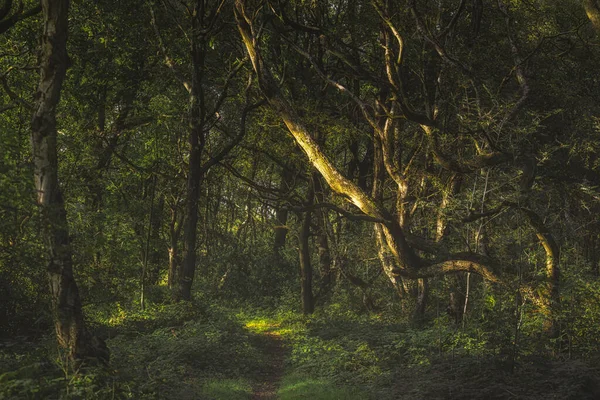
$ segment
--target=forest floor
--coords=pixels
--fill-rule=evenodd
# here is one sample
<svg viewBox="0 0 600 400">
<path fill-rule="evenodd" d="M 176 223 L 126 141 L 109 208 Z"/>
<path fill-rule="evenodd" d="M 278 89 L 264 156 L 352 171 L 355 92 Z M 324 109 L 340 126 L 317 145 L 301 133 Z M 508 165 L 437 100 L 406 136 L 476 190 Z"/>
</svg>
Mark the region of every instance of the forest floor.
<svg viewBox="0 0 600 400">
<path fill-rule="evenodd" d="M 254 400 L 271 400 L 277 398 L 277 390 L 284 373 L 285 360 L 287 351 L 285 349 L 281 335 L 277 330 L 279 324 L 267 325 L 266 330 L 258 334 L 255 338 L 255 345 L 261 352 L 264 358 L 261 368 L 257 371 L 257 382 L 254 384 L 252 398 Z"/>
<path fill-rule="evenodd" d="M 600 400 L 600 358 L 552 357 L 527 346 L 526 337 L 522 340 L 518 359 L 511 360 L 489 345 L 479 331 L 458 330 L 450 324 L 416 328 L 394 320 L 375 315 L 363 315 L 333 308 L 309 317 L 289 311 L 282 312 L 231 308 L 197 302 L 155 306 L 143 312 L 122 310 L 117 313 L 87 312 L 96 323 L 94 330 L 104 336 L 111 352 L 110 366 L 89 369 L 87 373 L 69 371 L 59 358 L 53 337 L 47 336 L 33 343 L 0 342 L 0 399 L 94 399 L 265 400 L 319 400 L 524 399 L 557 399 Z"/>
</svg>

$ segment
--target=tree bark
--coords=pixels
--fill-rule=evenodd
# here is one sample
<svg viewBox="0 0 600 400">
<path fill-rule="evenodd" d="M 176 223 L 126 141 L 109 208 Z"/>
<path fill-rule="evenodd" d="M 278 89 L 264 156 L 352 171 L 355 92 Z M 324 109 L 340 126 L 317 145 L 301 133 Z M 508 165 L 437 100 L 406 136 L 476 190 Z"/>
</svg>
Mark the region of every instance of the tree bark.
<svg viewBox="0 0 600 400">
<path fill-rule="evenodd" d="M 203 81 L 206 49 L 206 43 L 199 38 L 198 13 L 204 14 L 204 10 L 199 10 L 196 4 L 192 21 L 191 51 L 193 71 L 189 97 L 190 101 L 190 131 L 188 140 L 189 146 L 189 166 L 187 184 L 186 207 L 186 217 L 184 225 L 183 252 L 183 259 L 179 279 L 179 297 L 183 300 L 191 301 L 191 289 L 195 273 L 197 257 L 196 251 L 198 214 L 198 204 L 202 177 L 201 164 L 201 158 L 205 142 L 204 131 L 205 114 L 204 93 L 202 85 Z"/>
<path fill-rule="evenodd" d="M 312 211 L 308 210 L 304 214 L 300 235 L 299 259 L 300 264 L 302 309 L 304 314 L 312 314 L 314 311 L 314 301 L 312 289 L 312 277 L 313 273 L 311 261 L 309 237 L 310 239 L 310 231 L 312 215 Z M 307 195 L 307 207 L 311 207 L 314 203 L 315 192 L 312 183 L 309 179 L 309 185 Z"/>
<path fill-rule="evenodd" d="M 418 322 L 422 322 L 424 319 L 429 292 L 429 283 L 427 278 L 421 278 L 417 280 L 416 295 L 415 320 Z"/>
<path fill-rule="evenodd" d="M 160 195 L 158 202 L 155 206 L 152 215 L 151 225 L 150 248 L 149 262 L 150 268 L 148 272 L 148 283 L 152 285 L 157 285 L 161 279 L 161 265 L 163 265 L 164 259 L 164 245 L 160 237 L 160 231 L 163 224 L 163 216 L 165 199 L 163 195 Z"/>
<path fill-rule="evenodd" d="M 36 94 L 36 101 L 31 124 L 31 138 L 35 187 L 37 194 L 37 203 L 41 210 L 43 233 L 49 258 L 47 268 L 56 336 L 60 347 L 66 350 L 69 358 L 77 362 L 89 357 L 108 360 L 109 353 L 104 343 L 90 334 L 85 324 L 80 296 L 73 274 L 72 250 L 65 207 L 58 179 L 56 110 L 59 103 L 61 90 L 68 64 L 67 43 L 69 0 L 42 0 L 43 20 L 44 27 L 41 40 L 40 61 L 40 78 Z"/>
<path fill-rule="evenodd" d="M 583 6 L 588 18 L 592 24 L 598 35 L 600 35 L 600 7 L 597 0 L 583 0 Z"/>
<path fill-rule="evenodd" d="M 544 330 L 549 337 L 555 338 L 559 336 L 559 324 L 558 320 L 560 312 L 560 270 L 559 266 L 560 254 L 560 249 L 549 229 L 545 225 L 542 219 L 536 213 L 529 209 L 521 208 L 535 232 L 537 237 L 544 248 L 546 261 L 546 281 L 544 287 L 542 299 L 542 311 L 545 315 Z"/>
<path fill-rule="evenodd" d="M 280 207 L 276 210 L 275 221 L 276 225 L 274 229 L 273 253 L 277 264 L 282 265 L 282 259 L 283 257 L 282 252 L 285 247 L 288 230 L 287 224 L 288 216 L 288 209 L 284 207 Z M 289 190 L 291 176 L 291 172 L 284 168 L 281 172 L 280 177 L 279 192 L 280 196 L 284 196 Z"/>
<path fill-rule="evenodd" d="M 388 248 L 394 259 L 394 265 L 390 275 L 409 277 L 413 279 L 463 270 L 482 274 L 488 279 L 499 281 L 488 265 L 482 263 L 483 259 L 476 255 L 463 253 L 456 255 L 451 254 L 436 246 L 434 253 L 444 254 L 444 259 L 427 262 L 418 256 L 407 240 L 407 235 L 397 220 L 393 218 L 389 213 L 355 184 L 340 173 L 319 147 L 316 141 L 312 138 L 302 120 L 280 90 L 272 74 L 265 65 L 259 50 L 251 19 L 245 11 L 245 0 L 236 0 L 236 19 L 239 31 L 257 76 L 260 88 L 272 109 L 279 115 L 298 145 L 302 148 L 310 162 L 323 177 L 333 191 L 343 196 L 365 214 L 377 220 Z M 347 93 L 344 87 L 328 79 L 330 84 Z"/>
<path fill-rule="evenodd" d="M 327 211 L 322 208 L 316 211 L 316 215 L 318 222 L 317 241 L 319 265 L 321 280 L 320 287 L 317 295 L 320 299 L 328 294 L 334 283 L 334 272 L 332 268 L 332 262 L 327 230 L 328 221 L 327 220 Z M 317 172 L 313 172 L 311 180 L 314 186 L 315 198 L 318 203 L 324 203 L 325 199 L 325 196 L 320 176 Z"/>
<path fill-rule="evenodd" d="M 180 266 L 179 241 L 180 234 L 183 221 L 176 201 L 171 207 L 171 216 L 169 234 L 169 244 L 168 253 L 169 257 L 168 276 L 168 287 L 175 292 L 175 289 L 178 281 L 177 276 Z"/>
</svg>

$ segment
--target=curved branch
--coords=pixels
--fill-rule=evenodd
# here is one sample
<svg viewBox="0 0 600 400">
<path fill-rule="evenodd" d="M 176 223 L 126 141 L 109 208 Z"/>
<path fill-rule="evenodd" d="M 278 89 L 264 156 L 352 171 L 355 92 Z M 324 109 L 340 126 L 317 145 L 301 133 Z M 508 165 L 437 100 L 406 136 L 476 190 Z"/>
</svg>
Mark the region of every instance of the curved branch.
<svg viewBox="0 0 600 400">
<path fill-rule="evenodd" d="M 239 30 L 257 75 L 260 88 L 270 104 L 277 112 L 298 144 L 307 155 L 311 163 L 321 174 L 334 191 L 346 197 L 363 212 L 372 217 L 383 220 L 390 220 L 388 213 L 379 206 L 371 199 L 355 184 L 346 178 L 337 170 L 312 137 L 291 105 L 282 95 L 270 71 L 264 67 L 262 58 L 258 50 L 251 26 L 252 20 L 246 15 L 244 0 L 236 0 L 236 18 Z"/>
<path fill-rule="evenodd" d="M 466 162 L 461 162 L 452 158 L 441 150 L 437 134 L 434 131 L 431 126 L 421 125 L 422 128 L 432 146 L 433 155 L 437 163 L 446 170 L 458 173 L 470 173 L 478 170 L 482 168 L 494 166 L 507 162 L 512 159 L 510 154 L 498 151 L 482 154 L 475 156 L 470 160 Z"/>
<path fill-rule="evenodd" d="M 473 74 L 471 69 L 449 54 L 448 54 L 446 50 L 441 44 L 427 29 L 423 20 L 416 7 L 416 0 L 412 0 L 411 5 L 411 11 L 415 20 L 418 29 L 425 39 L 427 41 L 432 45 L 437 53 L 443 60 L 452 65 L 464 72 L 467 76 L 472 77 Z"/>
<path fill-rule="evenodd" d="M 512 23 L 512 19 L 508 11 L 507 7 L 502 0 L 498 0 L 498 6 L 505 18 L 505 22 L 507 33 L 507 35 L 510 45 L 514 63 L 514 69 L 521 92 L 521 95 L 510 112 L 506 115 L 501 124 L 501 127 L 507 122 L 514 118 L 524 105 L 528 99 L 530 90 L 523 66 L 524 62 L 521 56 L 511 27 Z"/>
<path fill-rule="evenodd" d="M 6 76 L 0 76 L 0 83 L 2 87 L 11 100 L 15 103 L 19 104 L 24 107 L 28 110 L 33 110 L 34 106 L 30 103 L 25 100 L 17 94 L 9 87 L 8 82 Z"/>
<path fill-rule="evenodd" d="M 486 280 L 493 283 L 504 284 L 500 278 L 493 270 L 497 268 L 491 268 L 494 262 L 479 255 L 470 253 L 454 254 L 450 259 L 433 263 L 422 268 L 416 271 L 401 272 L 400 275 L 406 274 L 410 274 L 412 278 L 420 278 L 431 277 L 461 272 L 470 272 L 479 275 Z"/>
<path fill-rule="evenodd" d="M 11 16 L 7 18 L 6 17 L 10 11 L 12 1 L 7 1 L 4 6 L 0 12 L 0 34 L 5 33 L 19 22 L 40 13 L 42 9 L 41 5 L 36 6 L 24 12 L 23 11 L 23 4 L 21 1 L 17 12 Z"/>
<path fill-rule="evenodd" d="M 298 31 L 305 32 L 311 34 L 319 34 L 322 32 L 320 28 L 301 24 L 297 22 L 290 19 L 284 11 L 280 1 L 278 3 L 280 11 L 278 13 L 271 1 L 268 2 L 270 8 L 275 15 L 283 22 L 287 25 Z"/>
</svg>

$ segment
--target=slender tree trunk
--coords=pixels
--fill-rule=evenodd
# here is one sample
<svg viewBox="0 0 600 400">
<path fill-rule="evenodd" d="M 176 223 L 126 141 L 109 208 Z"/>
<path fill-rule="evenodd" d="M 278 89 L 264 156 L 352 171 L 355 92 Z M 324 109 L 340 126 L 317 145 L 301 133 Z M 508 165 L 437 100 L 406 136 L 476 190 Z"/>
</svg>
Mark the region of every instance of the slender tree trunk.
<svg viewBox="0 0 600 400">
<path fill-rule="evenodd" d="M 285 247 L 286 240 L 288 231 L 287 225 L 288 213 L 288 209 L 281 208 L 276 210 L 275 221 L 276 225 L 274 229 L 273 253 L 278 261 L 282 256 L 282 252 Z"/>
<path fill-rule="evenodd" d="M 171 208 L 171 217 L 169 235 L 169 246 L 168 253 L 169 257 L 168 276 L 168 288 L 175 290 L 178 280 L 177 275 L 180 267 L 179 252 L 179 240 L 182 224 L 182 219 L 181 215 L 178 211 L 178 207 L 175 203 Z"/>
<path fill-rule="evenodd" d="M 150 206 L 150 211 L 146 233 L 146 238 L 142 254 L 142 269 L 140 281 L 141 281 L 140 307 L 143 312 L 145 309 L 145 296 L 148 271 L 148 267 L 150 259 L 150 250 L 152 234 L 152 227 L 154 219 L 154 215 L 155 209 L 154 204 L 156 192 L 157 177 L 152 175 L 152 184 Z"/>
<path fill-rule="evenodd" d="M 417 282 L 416 292 L 417 292 L 416 300 L 415 317 L 416 321 L 419 322 L 423 321 L 426 309 L 426 307 L 429 295 L 429 284 L 428 279 L 418 279 Z"/>
<path fill-rule="evenodd" d="M 152 218 L 150 226 L 151 231 L 150 238 L 150 252 L 148 261 L 150 268 L 148 271 L 148 283 L 151 285 L 157 285 L 161 279 L 161 266 L 164 259 L 164 244 L 161 243 L 160 234 L 161 227 L 163 223 L 164 202 L 164 197 L 161 195 L 158 199 L 157 203 L 154 207 L 152 213 Z"/>
<path fill-rule="evenodd" d="M 199 167 L 199 154 L 190 157 L 190 169 L 188 179 L 186 211 L 186 216 L 184 226 L 184 236 L 183 241 L 184 245 L 183 254 L 183 259 L 179 276 L 179 295 L 182 300 L 191 300 L 191 289 L 195 273 L 197 256 L 196 251 L 197 235 L 198 213 L 199 190 L 200 184 Z M 193 149 L 191 153 L 197 153 Z M 193 143 L 192 138 L 189 142 Z"/>
<path fill-rule="evenodd" d="M 65 78 L 68 61 L 66 44 L 68 27 L 69 0 L 42 0 L 44 30 L 41 39 L 40 64 L 40 79 L 37 90 L 35 108 L 33 113 L 31 138 L 34 170 L 34 180 L 37 193 L 37 203 L 41 209 L 43 233 L 49 258 L 47 266 L 55 329 L 59 345 L 68 352 L 68 356 L 71 360 L 80 361 L 87 357 L 93 357 L 108 360 L 108 351 L 101 341 L 93 337 L 88 331 L 85 324 L 78 289 L 73 274 L 72 251 L 65 207 L 58 180 L 56 109 L 59 103 L 62 84 Z"/>
<path fill-rule="evenodd" d="M 281 266 L 282 258 L 282 252 L 285 246 L 288 229 L 287 224 L 288 214 L 288 210 L 283 207 L 276 209 L 274 233 L 273 252 L 276 260 Z M 289 191 L 291 176 L 291 172 L 283 168 L 280 175 L 279 193 L 281 197 Z"/>
<path fill-rule="evenodd" d="M 310 246 L 309 242 L 310 234 L 310 230 L 312 215 L 312 211 L 305 211 L 300 234 L 300 246 L 299 251 L 301 282 L 301 290 L 302 308 L 304 314 L 310 314 L 314 312 L 314 301 L 312 289 L 312 276 L 313 274 L 310 253 Z M 314 188 L 310 180 L 307 196 L 307 204 L 308 208 L 314 204 Z"/>
<path fill-rule="evenodd" d="M 462 183 L 462 174 L 454 174 L 449 180 L 447 186 L 442 194 L 442 200 L 439 207 L 436 222 L 436 242 L 442 242 L 446 236 L 448 229 L 448 222 L 446 212 L 451 199 L 459 193 Z M 462 321 L 465 299 L 462 282 L 462 273 L 447 278 L 450 287 L 449 302 L 447 309 L 448 314 L 452 317 L 457 325 Z"/>
<path fill-rule="evenodd" d="M 393 256 L 388 249 L 382 224 L 374 224 L 375 237 L 377 242 L 378 256 L 382 265 L 384 272 L 401 298 L 404 296 L 404 292 L 401 278 L 394 273 L 395 269 Z M 380 140 L 376 139 L 374 145 L 373 172 L 372 196 L 377 202 L 381 202 L 383 198 L 384 171 L 383 151 Z"/>
<path fill-rule="evenodd" d="M 320 289 L 317 295 L 321 297 L 326 296 L 331 289 L 334 283 L 334 272 L 332 266 L 332 261 L 327 231 L 327 227 L 328 223 L 327 218 L 327 212 L 323 209 L 319 209 L 316 213 L 318 221 L 318 235 L 317 240 L 319 264 L 321 279 Z M 317 172 L 313 172 L 312 177 L 312 181 L 314 186 L 315 198 L 318 203 L 323 203 L 325 200 L 325 196 L 323 187 L 320 176 Z"/>
<path fill-rule="evenodd" d="M 202 176 L 201 175 L 201 158 L 205 142 L 204 131 L 205 112 L 204 95 L 202 86 L 206 48 L 206 44 L 197 37 L 199 35 L 198 16 L 193 16 L 192 21 L 192 40 L 191 47 L 193 70 L 190 98 L 189 168 L 187 184 L 186 215 L 184 227 L 184 252 L 179 281 L 179 295 L 182 300 L 191 300 L 191 289 L 195 273 L 197 257 L 196 251 L 198 215 L 198 206 Z M 196 9 L 195 13 L 204 11 Z"/>
<path fill-rule="evenodd" d="M 198 213 L 198 209 L 200 178 L 198 175 L 199 165 L 199 155 L 195 156 L 190 156 L 190 168 L 188 180 L 186 211 L 186 217 L 184 225 L 184 250 L 183 259 L 179 276 L 179 295 L 182 300 L 191 300 L 191 289 L 195 273 L 197 256 L 196 252 Z"/>
</svg>

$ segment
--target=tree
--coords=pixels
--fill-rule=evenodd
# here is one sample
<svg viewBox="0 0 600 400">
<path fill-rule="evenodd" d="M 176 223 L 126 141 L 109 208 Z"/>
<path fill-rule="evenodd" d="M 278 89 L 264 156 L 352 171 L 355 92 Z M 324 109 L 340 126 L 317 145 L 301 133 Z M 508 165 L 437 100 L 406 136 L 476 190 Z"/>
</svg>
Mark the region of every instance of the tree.
<svg viewBox="0 0 600 400">
<path fill-rule="evenodd" d="M 537 301 L 547 318 L 547 331 L 552 337 L 557 334 L 560 298 L 559 248 L 552 230 L 544 220 L 543 204 L 548 200 L 540 193 L 531 189 L 534 183 L 556 190 L 552 179 L 540 173 L 537 162 L 550 147 L 542 135 L 543 123 L 562 102 L 552 85 L 561 79 L 533 79 L 532 75 L 543 69 L 542 59 L 553 51 L 544 44 L 572 35 L 574 20 L 562 21 L 548 33 L 541 22 L 547 16 L 556 14 L 555 6 L 541 3 L 539 8 L 511 7 L 501 1 L 494 5 L 475 2 L 469 6 L 466 1 L 430 4 L 407 1 L 403 7 L 392 1 L 305 4 L 290 2 L 268 2 L 268 7 L 249 1 L 238 0 L 235 5 L 238 28 L 258 78 L 260 89 L 309 160 L 332 189 L 361 211 L 374 225 L 383 267 L 392 284 L 399 289 L 406 280 L 417 280 L 419 309 L 423 310 L 427 292 L 426 279 L 451 273 L 472 272 L 491 282 L 506 284 L 513 278 L 502 275 L 502 262 L 479 249 L 459 243 L 459 236 L 469 230 L 454 224 L 454 231 L 446 231 L 444 222 L 427 213 L 434 203 L 445 209 L 444 191 L 436 189 L 453 175 L 460 174 L 467 186 L 483 171 L 490 171 L 490 181 L 494 188 L 507 187 L 506 194 L 488 197 L 481 213 L 468 207 L 467 192 L 457 198 L 467 212 L 461 216 L 454 210 L 450 219 L 470 223 L 483 220 L 489 221 L 506 211 L 539 238 L 545 260 L 545 281 Z M 375 159 L 382 174 L 375 186 L 380 188 L 370 195 L 350 178 L 344 176 L 336 161 L 315 139 L 317 130 L 326 130 L 338 125 L 330 120 L 317 127 L 307 116 L 308 106 L 277 80 L 285 78 L 272 56 L 279 48 L 267 39 L 260 27 L 269 23 L 274 33 L 285 38 L 289 57 L 301 57 L 309 70 L 303 74 L 317 78 L 329 88 L 323 90 L 328 101 L 356 109 L 361 118 L 361 129 L 368 131 L 379 154 Z M 363 29 L 379 34 L 365 37 L 359 44 L 352 33 L 352 16 L 356 7 L 361 8 Z M 486 54 L 493 42 L 498 48 L 493 68 Z M 490 27 L 483 33 L 481 21 L 484 15 Z M 396 200 L 391 204 L 385 200 L 384 192 Z M 495 245 L 501 249 L 505 244 L 496 237 Z M 436 223 L 440 229 L 434 234 L 430 227 Z M 507 229 L 507 225 L 495 224 L 495 229 Z M 517 25 L 517 19 L 530 22 Z"/>
<path fill-rule="evenodd" d="M 74 360 L 81 360 L 90 357 L 108 360 L 108 352 L 105 345 L 90 334 L 85 323 L 78 288 L 73 275 L 72 253 L 66 212 L 58 178 L 57 137 L 56 112 L 68 64 L 67 47 L 68 18 L 69 0 L 54 1 L 44 0 L 42 4 L 43 14 L 43 29 L 40 53 L 40 78 L 36 93 L 36 100 L 31 125 L 31 138 L 34 167 L 34 178 L 37 202 L 41 210 L 41 223 L 45 238 L 48 255 L 47 265 L 56 334 L 59 345 L 67 351 L 70 358 Z"/>
</svg>

